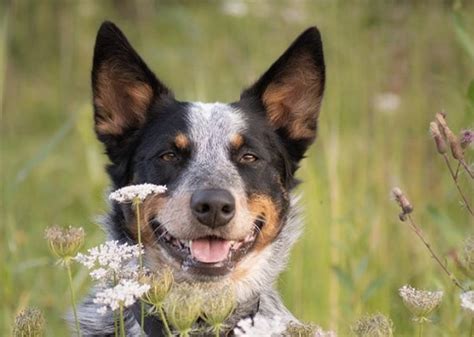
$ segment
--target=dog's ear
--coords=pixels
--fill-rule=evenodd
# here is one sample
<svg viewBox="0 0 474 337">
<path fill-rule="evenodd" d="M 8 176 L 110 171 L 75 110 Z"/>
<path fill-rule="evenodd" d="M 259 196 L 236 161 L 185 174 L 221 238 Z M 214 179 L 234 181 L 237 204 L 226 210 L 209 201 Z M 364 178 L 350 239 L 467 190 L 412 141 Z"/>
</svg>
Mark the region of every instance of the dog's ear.
<svg viewBox="0 0 474 337">
<path fill-rule="evenodd" d="M 94 112 L 95 129 L 99 139 L 105 143 L 107 151 L 112 160 L 115 161 L 113 157 L 114 147 L 120 147 L 122 142 L 127 142 L 130 134 L 139 129 L 145 123 L 149 109 L 152 103 L 158 100 L 173 96 L 169 89 L 159 81 L 133 48 L 119 28 L 110 22 L 104 22 L 98 31 L 94 51 L 92 75 L 92 81 Z"/>
<path fill-rule="evenodd" d="M 244 91 L 241 96 L 241 101 L 248 100 L 259 103 L 263 107 L 268 120 L 285 142 L 293 159 L 298 161 L 302 158 L 308 146 L 312 143 L 316 136 L 317 122 L 325 84 L 325 68 L 322 44 L 319 31 L 316 27 L 311 27 L 301 34 L 286 51 L 264 74 L 254 85 Z"/>
</svg>

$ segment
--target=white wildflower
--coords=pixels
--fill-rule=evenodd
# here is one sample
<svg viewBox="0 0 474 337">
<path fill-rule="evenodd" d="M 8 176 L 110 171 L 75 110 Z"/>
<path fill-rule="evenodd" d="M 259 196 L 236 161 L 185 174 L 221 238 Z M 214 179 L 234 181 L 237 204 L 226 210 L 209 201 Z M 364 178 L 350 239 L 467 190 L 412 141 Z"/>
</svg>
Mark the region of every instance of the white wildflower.
<svg viewBox="0 0 474 337">
<path fill-rule="evenodd" d="M 401 99 L 399 95 L 395 93 L 391 92 L 383 92 L 376 95 L 373 100 L 373 104 L 376 109 L 382 112 L 390 113 L 397 110 L 400 107 L 401 103 Z"/>
<path fill-rule="evenodd" d="M 282 336 L 285 331 L 287 327 L 287 321 L 280 317 L 276 316 L 272 318 L 265 317 L 262 315 L 258 314 L 251 318 L 247 318 L 239 321 L 234 331 L 235 336 L 256 337 L 261 337 L 265 336 L 270 337 Z"/>
<path fill-rule="evenodd" d="M 149 290 L 150 286 L 146 284 L 141 284 L 137 281 L 124 279 L 120 281 L 117 285 L 111 288 L 104 289 L 104 290 L 97 293 L 95 298 L 93 301 L 94 303 L 102 305 L 97 311 L 98 313 L 103 314 L 110 308 L 113 312 L 121 307 L 123 308 L 131 306 L 138 299 Z"/>
<path fill-rule="evenodd" d="M 79 253 L 75 258 L 78 262 L 82 264 L 90 270 L 90 276 L 95 280 L 101 281 L 105 283 L 112 281 L 116 281 L 121 279 L 134 277 L 138 269 L 135 259 L 144 251 L 137 245 L 129 245 L 128 243 L 120 244 L 119 241 L 108 241 L 94 248 L 89 249 L 87 254 L 83 254 Z"/>
<path fill-rule="evenodd" d="M 145 183 L 145 184 L 132 185 L 121 188 L 113 192 L 109 195 L 109 199 L 122 203 L 132 202 L 136 200 L 142 201 L 146 199 L 149 195 L 154 194 L 161 194 L 166 192 L 167 190 L 166 186 Z"/>
<path fill-rule="evenodd" d="M 222 5 L 222 12 L 227 15 L 237 17 L 243 17 L 247 15 L 248 11 L 248 6 L 244 1 L 238 0 L 226 0 Z"/>
<path fill-rule="evenodd" d="M 473 290 L 462 293 L 460 296 L 461 303 L 461 307 L 469 314 L 474 318 L 474 290 Z"/>
<path fill-rule="evenodd" d="M 427 320 L 427 316 L 439 306 L 442 300 L 443 295 L 443 291 L 433 291 L 419 290 L 412 287 L 408 285 L 406 285 L 399 289 L 399 293 L 406 307 L 411 311 L 414 316 L 414 320 Z"/>
</svg>

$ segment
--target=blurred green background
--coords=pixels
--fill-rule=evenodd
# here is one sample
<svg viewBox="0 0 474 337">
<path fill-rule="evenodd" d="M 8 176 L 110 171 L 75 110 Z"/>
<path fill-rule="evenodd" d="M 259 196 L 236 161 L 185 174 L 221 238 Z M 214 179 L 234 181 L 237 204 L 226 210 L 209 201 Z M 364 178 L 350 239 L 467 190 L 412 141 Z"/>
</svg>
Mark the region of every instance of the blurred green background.
<svg viewBox="0 0 474 337">
<path fill-rule="evenodd" d="M 33 1 L 19 0 L 0 3 L 1 214 L 0 237 L 0 336 L 9 335 L 14 315 L 28 304 L 38 306 L 46 312 L 47 336 L 67 336 L 62 316 L 69 305 L 65 273 L 52 262 L 43 238 L 44 227 L 53 224 L 84 226 L 87 232 L 87 248 L 104 240 L 95 218 L 108 210 L 103 198 L 109 181 L 103 171 L 106 160 L 92 130 L 90 75 L 93 45 L 97 29 L 104 19 L 111 19 L 120 26 L 149 65 L 175 92 L 178 99 L 206 101 L 232 101 L 272 63 L 301 31 L 310 25 L 317 25 L 322 33 L 327 63 L 327 88 L 322 110 L 319 137 L 298 174 L 305 182 L 300 186 L 306 218 L 305 234 L 295 248 L 288 269 L 278 282 L 285 302 L 297 317 L 337 330 L 341 336 L 349 336 L 348 326 L 360 315 L 379 311 L 393 318 L 397 336 L 413 336 L 413 326 L 396 290 L 407 282 L 422 288 L 446 290 L 446 296 L 425 336 L 467 336 L 468 320 L 460 313 L 458 293 L 407 226 L 398 221 L 398 209 L 389 196 L 391 187 L 398 184 L 408 193 L 415 207 L 415 217 L 436 249 L 461 279 L 450 258 L 474 226 L 472 219 L 460 206 L 458 194 L 428 134 L 428 125 L 437 111 L 445 109 L 452 130 L 473 127 L 474 108 L 467 99 L 468 85 L 474 77 L 474 4 L 446 1 L 123 1 Z M 90 285 L 86 271 L 78 268 L 74 280 L 78 293 L 83 296 Z M 462 176 L 461 181 L 472 201 L 472 184 Z"/>
</svg>

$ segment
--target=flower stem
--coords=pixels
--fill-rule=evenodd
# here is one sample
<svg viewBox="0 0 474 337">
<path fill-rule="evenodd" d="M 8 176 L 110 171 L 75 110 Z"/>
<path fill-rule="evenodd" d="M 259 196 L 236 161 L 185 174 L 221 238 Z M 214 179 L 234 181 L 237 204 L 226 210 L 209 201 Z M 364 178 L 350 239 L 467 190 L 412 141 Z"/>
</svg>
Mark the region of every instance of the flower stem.
<svg viewBox="0 0 474 337">
<path fill-rule="evenodd" d="M 419 323 L 418 337 L 422 337 L 423 335 L 423 323 Z"/>
<path fill-rule="evenodd" d="M 137 200 L 134 203 L 136 212 L 137 224 L 137 236 L 139 248 L 139 263 L 140 271 L 143 271 L 143 261 L 142 252 L 141 227 L 141 223 L 140 206 L 141 202 Z M 145 302 L 141 301 L 140 308 L 140 336 L 143 336 L 144 328 L 144 324 L 145 312 L 144 303 Z"/>
<path fill-rule="evenodd" d="M 76 308 L 76 304 L 75 295 L 73 287 L 72 276 L 70 264 L 71 263 L 67 262 L 66 267 L 68 275 L 70 291 L 71 300 L 72 304 L 74 317 L 78 337 L 82 336 L 81 333 L 78 317 Z"/>
<path fill-rule="evenodd" d="M 459 161 L 463 167 L 469 175 L 472 178 L 470 179 L 474 179 L 474 174 L 471 170 L 470 168 L 464 160 L 461 160 Z"/>
<path fill-rule="evenodd" d="M 136 213 L 137 225 L 137 237 L 139 248 L 140 248 L 139 253 L 139 261 L 140 271 L 143 267 L 143 261 L 141 249 L 142 249 L 141 230 L 141 221 L 140 216 L 141 218 L 140 211 L 140 201 L 134 201 L 135 209 Z"/>
<path fill-rule="evenodd" d="M 220 337 L 220 325 L 217 325 L 215 328 L 215 337 Z"/>
<path fill-rule="evenodd" d="M 427 241 L 424 236 L 422 230 L 416 224 L 410 214 L 408 214 L 408 217 L 410 226 L 417 236 L 418 236 L 425 246 L 429 251 L 431 255 L 456 286 L 463 291 L 466 291 L 457 279 L 446 267 L 431 247 L 431 246 Z"/>
<path fill-rule="evenodd" d="M 445 153 L 443 156 L 445 160 L 447 166 L 449 170 L 453 180 L 460 194 L 469 213 L 473 216 L 474 216 L 474 212 L 468 202 L 458 183 L 456 174 L 455 173 L 452 168 L 447 155 Z"/>
<path fill-rule="evenodd" d="M 159 305 L 158 309 L 160 317 L 161 320 L 164 326 L 166 333 L 168 337 L 172 337 L 172 333 L 171 332 L 168 324 L 162 307 L 160 306 Z"/>
<path fill-rule="evenodd" d="M 120 336 L 122 337 L 126 337 L 125 333 L 124 318 L 124 312 L 123 305 L 120 305 L 119 311 L 120 315 L 120 332 L 121 330 Z"/>
<path fill-rule="evenodd" d="M 114 336 L 117 337 L 119 336 L 118 328 L 117 319 L 118 318 L 116 313 L 115 310 L 113 314 L 114 320 Z"/>
<path fill-rule="evenodd" d="M 471 326 L 470 337 L 474 337 L 474 316 L 471 320 Z"/>
</svg>

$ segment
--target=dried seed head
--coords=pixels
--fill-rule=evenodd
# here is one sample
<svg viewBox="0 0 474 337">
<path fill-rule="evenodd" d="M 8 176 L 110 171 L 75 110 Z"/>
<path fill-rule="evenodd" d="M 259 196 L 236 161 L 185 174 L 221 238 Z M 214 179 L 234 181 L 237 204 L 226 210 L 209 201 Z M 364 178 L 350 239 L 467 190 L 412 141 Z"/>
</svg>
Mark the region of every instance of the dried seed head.
<svg viewBox="0 0 474 337">
<path fill-rule="evenodd" d="M 202 316 L 203 320 L 212 327 L 221 329 L 220 328 L 232 313 L 235 309 L 236 303 L 235 293 L 233 287 L 229 284 L 225 284 L 221 286 L 217 286 L 212 283 L 206 283 L 201 286 L 203 295 Z"/>
<path fill-rule="evenodd" d="M 199 317 L 201 313 L 201 308 L 203 300 L 200 288 L 185 282 L 183 283 L 175 283 L 165 301 L 163 306 L 169 322 L 172 326 L 182 334 L 188 334 L 192 329 L 193 325 Z"/>
<path fill-rule="evenodd" d="M 15 321 L 13 329 L 13 337 L 38 337 L 43 336 L 43 330 L 45 322 L 42 312 L 36 308 L 27 308 L 22 311 L 15 317 Z"/>
<path fill-rule="evenodd" d="M 474 291 L 468 291 L 461 294 L 460 297 L 461 302 L 461 306 L 467 314 L 468 313 L 473 319 L 474 317 Z"/>
<path fill-rule="evenodd" d="M 68 263 L 78 252 L 82 246 L 84 242 L 85 233 L 82 227 L 77 228 L 69 226 L 68 228 L 62 228 L 58 226 L 48 227 L 45 231 L 45 238 L 48 242 L 49 247 L 51 251 L 55 256 L 59 258 L 60 262 L 64 264 Z"/>
<path fill-rule="evenodd" d="M 393 337 L 393 323 L 390 319 L 379 313 L 372 315 L 368 315 L 362 318 L 355 322 L 351 328 L 354 334 L 358 337 Z"/>
<path fill-rule="evenodd" d="M 473 275 L 474 277 L 474 235 L 470 235 L 464 242 L 464 243 L 461 254 L 461 262 L 464 268 L 465 268 L 469 275 Z"/>
<path fill-rule="evenodd" d="M 437 149 L 440 154 L 443 154 L 447 152 L 447 145 L 440 131 L 437 123 L 435 122 L 431 122 L 430 125 L 430 131 L 431 135 L 435 142 Z"/>
<path fill-rule="evenodd" d="M 467 130 L 462 130 L 460 134 L 460 144 L 462 149 L 465 149 L 474 144 L 474 130 L 470 129 L 465 129 Z"/>
<path fill-rule="evenodd" d="M 291 321 L 293 322 L 288 323 L 286 331 L 283 334 L 284 337 L 336 337 L 336 334 L 332 331 L 326 331 L 322 330 L 319 326 L 312 324 L 305 324 L 297 322 Z"/>
<path fill-rule="evenodd" d="M 449 131 L 449 128 L 446 121 L 446 115 L 444 112 L 440 112 L 435 115 L 435 120 L 439 127 L 439 131 L 440 131 L 442 136 L 446 139 L 447 139 L 446 130 L 447 128 Z"/>
<path fill-rule="evenodd" d="M 459 160 L 464 159 L 463 150 L 457 138 L 454 134 L 449 128 L 445 118 L 446 115 L 442 113 L 436 113 L 435 119 L 441 133 L 444 137 L 449 143 L 451 149 L 452 155 L 455 159 Z"/>
<path fill-rule="evenodd" d="M 450 130 L 446 133 L 448 141 L 450 145 L 451 151 L 453 158 L 460 160 L 464 159 L 464 155 L 463 150 L 459 141 L 456 135 L 454 135 Z"/>
<path fill-rule="evenodd" d="M 413 320 L 418 322 L 429 321 L 428 317 L 441 303 L 443 296 L 443 291 L 431 291 L 419 290 L 412 287 L 408 285 L 406 285 L 399 289 L 399 294 L 402 298 L 404 304 L 410 311 L 414 315 Z"/>
<path fill-rule="evenodd" d="M 396 187 L 392 189 L 392 194 L 395 200 L 399 205 L 401 208 L 403 212 L 402 214 L 404 215 L 409 214 L 413 212 L 413 207 L 406 196 L 402 191 L 400 188 Z M 403 222 L 405 217 L 400 216 L 400 218 Z"/>
<path fill-rule="evenodd" d="M 173 274 L 170 267 L 165 267 L 164 269 L 158 272 L 152 273 L 147 273 L 143 275 L 139 278 L 139 282 L 143 284 L 147 284 L 151 287 L 148 292 L 143 295 L 143 300 L 153 306 L 155 310 L 162 307 L 167 295 L 168 295 L 171 290 L 174 280 Z"/>
</svg>

